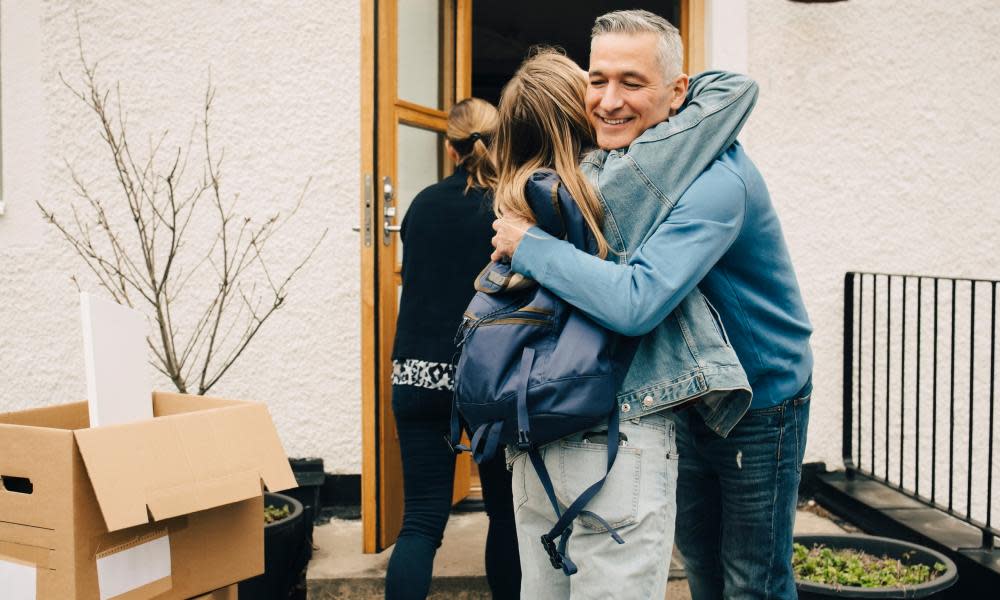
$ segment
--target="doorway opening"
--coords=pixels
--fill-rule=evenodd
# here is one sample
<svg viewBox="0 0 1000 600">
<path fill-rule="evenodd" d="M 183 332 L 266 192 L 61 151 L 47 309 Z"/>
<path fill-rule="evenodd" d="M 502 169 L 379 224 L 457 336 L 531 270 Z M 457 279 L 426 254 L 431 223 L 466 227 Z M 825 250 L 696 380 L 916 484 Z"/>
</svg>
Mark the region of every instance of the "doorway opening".
<svg viewBox="0 0 1000 600">
<path fill-rule="evenodd" d="M 613 0 L 577 0 L 573 2 L 540 2 L 536 0 L 509 0 L 505 2 L 476 2 L 472 17 L 472 95 L 497 105 L 503 87 L 520 65 L 531 47 L 540 44 L 561 47 L 567 55 L 584 69 L 588 66 L 591 28 L 596 17 L 613 10 L 630 9 L 644 9 L 662 16 L 681 30 L 681 0 L 660 1 Z"/>
</svg>

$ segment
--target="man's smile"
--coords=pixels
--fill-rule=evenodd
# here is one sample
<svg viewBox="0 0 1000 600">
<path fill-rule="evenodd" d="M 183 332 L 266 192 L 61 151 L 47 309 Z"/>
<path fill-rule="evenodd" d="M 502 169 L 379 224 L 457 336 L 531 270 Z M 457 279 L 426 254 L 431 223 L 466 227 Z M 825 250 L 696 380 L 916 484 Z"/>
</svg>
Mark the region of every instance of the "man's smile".
<svg viewBox="0 0 1000 600">
<path fill-rule="evenodd" d="M 630 121 L 634 120 L 635 117 L 611 118 L 598 115 L 596 116 L 606 125 L 613 126 L 622 125 Z"/>
</svg>

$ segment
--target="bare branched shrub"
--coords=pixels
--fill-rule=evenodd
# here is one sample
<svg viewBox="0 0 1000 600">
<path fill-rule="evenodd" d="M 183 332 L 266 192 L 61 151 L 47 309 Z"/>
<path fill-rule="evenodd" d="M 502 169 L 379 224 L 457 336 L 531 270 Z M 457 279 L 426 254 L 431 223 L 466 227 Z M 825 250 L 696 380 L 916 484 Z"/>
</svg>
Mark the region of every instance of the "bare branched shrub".
<svg viewBox="0 0 1000 600">
<path fill-rule="evenodd" d="M 326 230 L 289 272 L 274 275 L 263 255 L 267 243 L 298 210 L 309 187 L 307 180 L 292 209 L 284 215 L 273 213 L 258 223 L 235 212 L 240 195 L 226 196 L 222 193 L 223 150 L 216 155 L 211 143 L 210 128 L 214 89 L 209 82 L 204 99 L 202 121 L 194 128 L 201 131 L 204 149 L 202 172 L 198 178 L 184 178 L 196 136 L 193 130 L 190 142 L 163 159 L 161 149 L 167 133 L 150 142 L 142 157 L 133 151 L 118 83 L 112 102 L 110 88 L 102 87 L 97 78 L 97 65 L 87 62 L 81 41 L 79 57 L 83 72 L 82 85 L 74 86 L 61 77 L 64 84 L 92 113 L 114 170 L 114 197 L 105 197 L 93 191 L 71 164 L 66 162 L 77 198 L 59 214 L 39 202 L 44 219 L 55 226 L 114 300 L 147 313 L 154 333 L 146 339 L 155 359 L 150 361 L 181 393 L 207 393 L 232 366 L 271 315 L 285 303 L 290 282 L 312 256 L 326 235 Z M 214 240 L 196 239 L 188 227 L 197 213 L 199 220 L 209 214 L 217 221 Z M 190 304 L 190 285 L 207 292 L 194 311 L 175 315 L 181 296 Z"/>
</svg>

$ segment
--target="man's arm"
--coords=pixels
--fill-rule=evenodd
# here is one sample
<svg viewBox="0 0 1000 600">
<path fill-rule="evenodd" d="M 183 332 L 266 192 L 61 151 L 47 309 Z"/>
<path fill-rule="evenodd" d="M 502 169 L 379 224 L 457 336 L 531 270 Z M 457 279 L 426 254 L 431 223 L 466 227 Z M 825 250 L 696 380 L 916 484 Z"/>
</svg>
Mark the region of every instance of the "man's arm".
<svg viewBox="0 0 1000 600">
<path fill-rule="evenodd" d="M 706 71 L 693 76 L 690 81 L 685 101 L 678 111 L 667 120 L 647 130 L 636 141 L 642 143 L 666 139 L 699 125 L 706 120 L 719 119 L 713 124 L 724 131 L 730 143 L 735 140 L 756 102 L 759 90 L 756 82 L 747 75 L 724 71 Z"/>
<path fill-rule="evenodd" d="M 661 195 L 674 204 L 698 176 L 706 168 L 735 141 L 755 105 L 758 94 L 758 87 L 755 81 L 745 75 L 730 72 L 708 71 L 699 74 L 691 79 L 685 103 L 677 114 L 644 132 L 631 144 L 628 153 Z"/>
<path fill-rule="evenodd" d="M 746 211 L 746 192 L 741 179 L 722 165 L 717 165 L 711 174 L 696 181 L 670 215 L 625 265 L 603 260 L 580 250 L 533 227 L 524 235 L 513 256 L 512 267 L 515 271 L 531 277 L 611 330 L 631 336 L 642 335 L 652 330 L 688 295 L 728 249 L 739 233 Z"/>
</svg>

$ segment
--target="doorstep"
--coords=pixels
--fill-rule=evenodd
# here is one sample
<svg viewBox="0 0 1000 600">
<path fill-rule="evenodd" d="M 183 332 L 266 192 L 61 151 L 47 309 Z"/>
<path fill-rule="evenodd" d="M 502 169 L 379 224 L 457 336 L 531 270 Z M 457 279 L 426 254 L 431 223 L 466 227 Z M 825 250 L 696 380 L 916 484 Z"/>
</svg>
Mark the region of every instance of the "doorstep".
<svg viewBox="0 0 1000 600">
<path fill-rule="evenodd" d="M 384 576 L 391 551 L 370 555 L 361 554 L 362 521 L 334 519 L 330 523 L 315 527 L 313 540 L 316 547 L 307 575 L 308 597 L 312 600 L 384 599 Z M 452 513 L 443 541 L 435 560 L 430 599 L 473 600 L 488 600 L 490 596 L 484 573 L 483 558 L 487 521 L 485 513 Z M 795 530 L 799 534 L 840 533 L 844 531 L 831 520 L 813 513 L 799 510 Z M 684 600 L 690 598 L 684 576 L 683 567 L 675 554 L 671 567 L 669 587 L 667 597 L 673 600 Z"/>
</svg>

